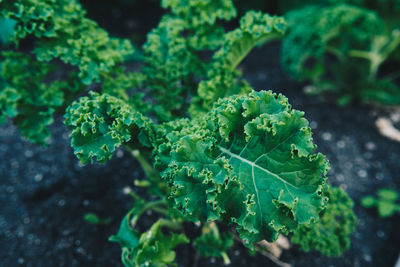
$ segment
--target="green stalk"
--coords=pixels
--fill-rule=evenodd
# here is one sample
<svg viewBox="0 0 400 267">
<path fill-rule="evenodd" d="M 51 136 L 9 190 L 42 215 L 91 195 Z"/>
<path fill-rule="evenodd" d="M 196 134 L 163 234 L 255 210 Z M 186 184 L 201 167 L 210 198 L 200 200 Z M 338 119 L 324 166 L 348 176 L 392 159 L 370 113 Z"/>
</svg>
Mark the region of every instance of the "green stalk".
<svg viewBox="0 0 400 267">
<path fill-rule="evenodd" d="M 182 228 L 182 224 L 180 222 L 176 221 L 169 220 L 165 219 L 161 219 L 161 225 L 169 228 L 173 230 L 181 230 Z"/>
<path fill-rule="evenodd" d="M 134 227 L 142 214 L 146 211 L 149 210 L 151 210 L 164 214 L 164 215 L 168 214 L 168 211 L 159 207 L 160 205 L 164 205 L 166 204 L 165 200 L 158 200 L 150 202 L 149 202 L 144 205 L 134 216 L 130 221 L 131 226 Z"/>
<path fill-rule="evenodd" d="M 212 233 L 216 239 L 220 239 L 220 233 L 218 227 L 216 223 L 212 221 L 213 222 L 209 222 L 207 226 L 206 224 L 203 229 L 203 231 L 206 231 L 211 230 Z M 220 255 L 223 259 L 225 265 L 227 265 L 231 263 L 230 259 L 226 252 L 224 250 Z"/>
<path fill-rule="evenodd" d="M 142 167 L 143 170 L 148 178 L 154 178 L 159 179 L 159 174 L 151 165 L 143 156 L 138 149 L 133 149 L 127 145 L 125 145 L 125 149 L 129 152 L 130 152 L 133 157 L 137 160 Z"/>
<path fill-rule="evenodd" d="M 349 56 L 368 60 L 370 62 L 369 79 L 372 80 L 376 79 L 376 76 L 379 68 L 382 64 L 388 58 L 391 53 L 397 49 L 400 44 L 400 31 L 396 29 L 392 31 L 391 38 L 384 36 L 378 36 L 373 40 L 372 47 L 371 51 L 353 50 L 349 51 Z"/>
</svg>

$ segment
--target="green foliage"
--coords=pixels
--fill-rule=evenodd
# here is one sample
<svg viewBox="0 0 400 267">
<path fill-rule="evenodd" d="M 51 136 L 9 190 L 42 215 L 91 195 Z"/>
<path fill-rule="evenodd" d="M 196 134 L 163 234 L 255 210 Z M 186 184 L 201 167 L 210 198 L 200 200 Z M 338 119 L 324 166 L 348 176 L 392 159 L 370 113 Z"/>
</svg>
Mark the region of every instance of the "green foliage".
<svg viewBox="0 0 400 267">
<path fill-rule="evenodd" d="M 282 18 L 252 11 L 247 12 L 240 20 L 238 28 L 226 32 L 224 23 L 236 17 L 236 10 L 231 0 L 163 0 L 161 6 L 169 10 L 161 19 L 157 27 L 150 32 L 143 47 L 143 61 L 140 69 L 120 65 L 132 52 L 132 45 L 126 40 L 112 38 L 94 22 L 86 17 L 85 12 L 76 0 L 26 0 L 16 1 L 4 0 L 0 2 L 1 15 L 15 22 L 13 30 L 14 51 L 4 52 L 0 78 L 0 121 L 5 122 L 9 117 L 20 129 L 21 133 L 31 141 L 44 144 L 50 135 L 48 130 L 56 113 L 64 114 L 65 124 L 71 132 L 71 145 L 77 157 L 84 163 L 97 161 L 103 163 L 110 159 L 117 147 L 123 146 L 142 165 L 147 180 L 142 179 L 134 184 L 147 189 L 148 195 L 141 197 L 129 188 L 124 191 L 135 199 L 134 207 L 124 218 L 117 234 L 109 238 L 122 246 L 122 261 L 125 266 L 174 266 L 176 245 L 190 243 L 184 232 L 183 222 L 194 222 L 202 226 L 202 234 L 194 238 L 193 244 L 203 256 L 221 256 L 226 264 L 230 261 L 226 252 L 233 244 L 232 228 L 236 228 L 235 237 L 251 249 L 255 243 L 262 240 L 274 241 L 281 234 L 291 235 L 307 249 L 315 248 L 329 255 L 335 255 L 349 247 L 348 237 L 352 231 L 351 202 L 343 192 L 329 187 L 326 182 L 329 165 L 323 154 L 315 152 L 311 131 L 303 112 L 293 109 L 284 96 L 265 91 L 255 92 L 243 78 L 237 67 L 254 47 L 282 37 L 286 30 L 286 23 Z M 315 40 L 317 49 L 305 51 L 313 56 L 322 56 L 329 47 L 323 43 L 327 40 L 344 45 L 339 47 L 354 54 L 349 45 L 358 44 L 357 50 L 367 48 L 371 29 L 382 29 L 376 15 L 342 6 L 338 11 L 324 11 L 327 16 L 318 27 L 322 34 Z M 397 37 L 393 35 L 390 40 L 381 39 L 374 41 L 373 52 L 389 54 Z M 160 217 L 153 225 L 144 230 L 139 219 L 148 211 L 156 212 Z M 22 41 L 33 42 L 33 49 L 23 52 L 15 52 Z M 88 214 L 84 218 L 88 223 L 103 224 L 103 220 L 94 214 Z M 390 83 L 379 79 L 381 86 L 396 94 Z M 299 57 L 302 62 L 294 63 L 294 70 L 304 74 L 299 66 L 307 60 Z M 312 240 L 313 230 L 322 240 Z M 304 232 L 305 241 L 295 237 Z M 365 97 L 372 97 L 370 91 L 365 90 Z M 344 225 L 338 226 L 340 218 L 342 214 Z M 323 233 L 328 233 L 331 238 L 327 240 Z M 376 18 L 376 24 L 371 24 L 371 18 Z M 338 32 L 345 29 L 343 38 Z M 221 234 L 217 225 L 223 225 Z M 309 49 L 302 43 L 301 49 Z M 383 94 L 382 99 L 391 100 Z M 346 14 L 351 9 L 356 13 Z M 340 23 L 333 21 L 338 16 Z"/>
<path fill-rule="evenodd" d="M 244 81 L 239 79 L 240 73 L 235 69 L 239 64 L 255 46 L 272 40 L 281 38 L 285 31 L 286 27 L 284 20 L 280 17 L 273 17 L 259 12 L 249 11 L 240 19 L 240 27 L 232 31 L 225 34 L 221 48 L 215 52 L 213 59 L 213 63 L 207 74 L 207 79 L 200 82 L 198 88 L 198 96 L 193 99 L 189 112 L 193 115 L 198 115 L 208 111 L 212 108 L 213 103 L 219 99 L 228 96 L 241 93 L 248 93 L 251 89 L 249 85 Z"/>
<path fill-rule="evenodd" d="M 377 207 L 378 213 L 380 217 L 385 218 L 392 216 L 397 213 L 400 213 L 400 204 L 399 202 L 400 198 L 400 194 L 396 191 L 392 189 L 379 189 L 377 197 L 371 196 L 366 196 L 361 199 L 361 205 L 367 208 Z"/>
<path fill-rule="evenodd" d="M 277 96 L 271 92 L 260 91 L 241 96 L 235 96 L 218 101 L 211 112 L 204 118 L 183 129 L 174 138 L 171 148 L 168 167 L 162 171 L 162 177 L 172 187 L 171 196 L 177 209 L 181 211 L 187 219 L 204 221 L 220 219 L 228 223 L 234 223 L 241 237 L 250 247 L 252 243 L 265 239 L 272 241 L 276 239 L 279 233 L 288 233 L 296 229 L 298 225 L 309 224 L 319 218 L 319 213 L 324 207 L 327 200 L 322 196 L 328 165 L 322 155 L 313 153 L 315 146 L 312 142 L 311 131 L 301 111 L 292 110 L 285 97 L 281 95 Z"/>
<path fill-rule="evenodd" d="M 110 77 L 123 76 L 123 68 L 115 66 L 127 55 L 132 53 L 132 47 L 129 41 L 110 38 L 106 32 L 85 16 L 85 12 L 77 1 L 57 0 L 51 0 L 41 1 L 35 0 L 11 1 L 7 0 L 0 3 L 1 16 L 13 25 L 12 37 L 16 50 L 20 42 L 30 38 L 34 45 L 31 55 L 14 52 L 3 52 L 0 77 L 0 96 L 1 100 L 0 120 L 4 122 L 8 116 L 19 128 L 24 137 L 35 143 L 44 144 L 50 136 L 49 127 L 53 122 L 53 116 L 56 111 L 63 111 L 85 88 L 89 84 L 97 81 L 101 78 L 105 80 L 105 93 L 126 96 L 126 92 L 121 93 L 122 89 L 126 90 L 129 85 L 135 86 L 140 78 L 131 75 L 126 78 L 119 78 L 110 83 Z M 58 63 L 48 62 L 57 59 L 75 67 L 77 71 L 73 70 L 66 74 L 61 73 L 66 67 Z M 109 88 L 113 86 L 114 90 Z"/>
<path fill-rule="evenodd" d="M 176 253 L 173 249 L 180 244 L 184 244 L 189 242 L 188 238 L 183 234 L 170 233 L 169 235 L 165 235 L 162 230 L 164 220 L 159 220 L 153 224 L 149 230 L 141 234 L 131 228 L 129 221 L 129 216 L 123 220 L 118 236 L 112 236 L 109 241 L 119 242 L 122 247 L 122 262 L 125 266 L 138 267 L 146 266 L 159 267 L 175 265 L 174 261 Z"/>
<path fill-rule="evenodd" d="M 386 104 L 400 104 L 400 89 L 396 84 L 396 76 L 388 75 L 380 78 L 379 71 L 381 66 L 386 63 L 395 52 L 400 50 L 400 30 L 392 27 L 378 16 L 374 11 L 350 5 L 337 4 L 329 7 L 311 6 L 289 12 L 287 18 L 289 29 L 288 34 L 283 42 L 282 59 L 283 66 L 291 76 L 297 79 L 311 82 L 315 87 L 314 93 L 330 92 L 339 95 L 339 103 L 345 104 L 355 97 L 367 102 L 376 102 Z"/>
<path fill-rule="evenodd" d="M 90 224 L 97 225 L 106 225 L 110 224 L 112 220 L 111 218 L 107 218 L 103 219 L 98 216 L 97 214 L 93 213 L 88 213 L 86 214 L 85 214 L 83 219 L 88 223 Z"/>
<path fill-rule="evenodd" d="M 0 45 L 8 45 L 11 41 L 13 35 L 15 23 L 15 21 L 10 19 L 2 18 L 0 15 Z"/>
<path fill-rule="evenodd" d="M 85 17 L 85 12 L 77 1 L 73 0 L 25 0 L 19 1 L 5 0 L 0 5 L 1 12 L 4 17 L 14 20 L 16 24 L 14 27 L 14 42 L 17 44 L 27 37 L 31 36 L 36 37 L 34 53 L 39 61 L 47 62 L 53 59 L 59 59 L 65 63 L 78 67 L 79 71 L 79 76 L 83 83 L 87 85 L 100 80 L 102 73 L 109 73 L 117 63 L 122 61 L 124 57 L 132 53 L 132 46 L 129 41 L 109 37 L 106 31 L 98 27 L 97 23 Z"/>
<path fill-rule="evenodd" d="M 53 115 L 56 110 L 62 108 L 67 96 L 74 95 L 82 89 L 73 83 L 77 76 L 76 72 L 71 72 L 64 82 L 56 79 L 48 83 L 48 76 L 54 70 L 55 66 L 51 64 L 39 62 L 24 54 L 10 51 L 6 51 L 2 53 L 4 60 L 1 65 L 0 76 L 0 108 L 0 121 L 5 122 L 7 117 L 12 118 L 14 122 L 19 128 L 22 134 L 29 140 L 36 143 L 43 144 L 50 136 L 48 127 L 53 121 Z"/>
<path fill-rule="evenodd" d="M 217 257 L 222 256 L 226 264 L 229 264 L 229 259 L 226 254 L 225 250 L 226 251 L 232 247 L 234 243 L 233 237 L 232 233 L 226 233 L 220 234 L 217 225 L 214 223 L 204 224 L 202 231 L 202 235 L 195 239 L 194 242 L 196 248 L 202 256 L 209 257 Z"/>
<path fill-rule="evenodd" d="M 300 245 L 303 250 L 308 251 L 315 249 L 328 256 L 338 257 L 346 250 L 350 248 L 350 234 L 356 229 L 356 217 L 353 211 L 353 202 L 343 190 L 329 186 L 326 194 L 329 199 L 326 209 L 322 213 L 320 221 L 314 224 L 307 226 L 300 226 L 298 230 L 294 232 L 291 241 Z"/>
<path fill-rule="evenodd" d="M 240 21 L 240 27 L 235 30 L 226 33 L 222 26 L 216 23 L 216 20 L 229 20 L 237 15 L 231 1 L 221 0 L 216 1 L 202 0 L 190 0 L 186 1 L 163 1 L 163 7 L 171 9 L 171 14 L 164 15 L 158 26 L 149 33 L 147 41 L 143 47 L 145 64 L 143 71 L 147 78 L 145 82 L 156 100 L 158 105 L 154 107 L 154 111 L 160 121 L 166 121 L 185 113 L 190 103 L 190 115 L 196 115 L 209 111 L 213 104 L 218 98 L 235 94 L 249 92 L 249 86 L 243 81 L 239 81 L 240 73 L 235 69 L 243 59 L 256 45 L 274 39 L 281 38 L 285 30 L 285 24 L 282 18 L 251 11 L 244 15 Z M 209 60 L 199 52 L 209 53 L 214 51 L 214 56 Z M 187 102 L 193 97 L 192 103 Z M 209 12 L 212 8 L 213 12 Z"/>
<path fill-rule="evenodd" d="M 152 121 L 144 116 L 122 100 L 105 94 L 100 94 L 92 92 L 89 97 L 81 97 L 78 102 L 73 102 L 66 111 L 65 118 L 65 124 L 71 128 L 71 145 L 74 149 L 76 156 L 84 163 L 91 161 L 95 158 L 99 162 L 103 163 L 110 159 L 116 148 L 127 142 L 137 140 L 141 145 L 148 146 L 153 133 L 152 125 Z"/>
</svg>

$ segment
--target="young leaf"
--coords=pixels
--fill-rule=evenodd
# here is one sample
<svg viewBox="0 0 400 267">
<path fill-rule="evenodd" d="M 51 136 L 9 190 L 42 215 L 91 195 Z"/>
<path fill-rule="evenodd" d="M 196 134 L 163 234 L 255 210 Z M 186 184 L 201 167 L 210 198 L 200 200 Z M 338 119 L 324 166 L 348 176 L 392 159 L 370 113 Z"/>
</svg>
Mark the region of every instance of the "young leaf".
<svg viewBox="0 0 400 267">
<path fill-rule="evenodd" d="M 292 242 L 300 245 L 303 250 L 308 251 L 315 249 L 330 257 L 337 257 L 350 247 L 350 234 L 356 229 L 356 217 L 352 209 L 354 204 L 353 202 L 345 192 L 339 188 L 328 186 L 326 194 L 329 199 L 326 209 L 322 213 L 320 221 L 307 226 L 301 226 L 296 230 L 291 238 Z"/>
<path fill-rule="evenodd" d="M 160 267 L 165 267 L 174 265 L 175 253 L 174 249 L 177 245 L 182 244 L 189 243 L 187 237 L 183 234 L 170 233 L 169 235 L 165 235 L 162 230 L 163 225 L 163 221 L 159 220 L 151 226 L 151 228 L 146 232 L 142 233 L 139 239 L 134 238 L 127 243 L 125 241 L 121 243 L 121 238 L 125 238 L 130 235 L 124 231 L 132 231 L 129 225 L 122 228 L 122 224 L 118 236 L 122 237 L 111 237 L 110 240 L 120 242 L 123 251 L 122 254 L 122 261 L 125 266 L 134 267 L 143 267 L 147 266 Z M 127 220 L 124 219 L 122 223 L 127 224 Z"/>
<path fill-rule="evenodd" d="M 67 108 L 65 116 L 65 124 L 72 130 L 71 135 L 71 145 L 74 149 L 76 156 L 84 163 L 91 161 L 95 158 L 98 162 L 103 163 L 110 159 L 116 148 L 124 143 L 131 142 L 135 145 L 142 146 L 150 146 L 150 141 L 153 134 L 153 125 L 152 121 L 121 100 L 106 94 L 101 95 L 97 93 L 91 92 L 89 97 L 81 97 L 78 101 L 74 102 Z"/>
<path fill-rule="evenodd" d="M 193 116 L 203 114 L 211 109 L 214 102 L 221 98 L 237 94 L 250 93 L 251 87 L 244 81 L 237 81 L 240 74 L 236 69 L 239 64 L 256 45 L 262 44 L 268 41 L 281 38 L 286 30 L 286 25 L 283 17 L 270 16 L 261 12 L 249 11 L 240 19 L 240 27 L 232 31 L 225 34 L 223 38 L 221 48 L 214 53 L 213 60 L 213 64 L 207 74 L 207 79 L 200 82 L 198 86 L 198 95 L 192 101 L 189 113 Z"/>
</svg>

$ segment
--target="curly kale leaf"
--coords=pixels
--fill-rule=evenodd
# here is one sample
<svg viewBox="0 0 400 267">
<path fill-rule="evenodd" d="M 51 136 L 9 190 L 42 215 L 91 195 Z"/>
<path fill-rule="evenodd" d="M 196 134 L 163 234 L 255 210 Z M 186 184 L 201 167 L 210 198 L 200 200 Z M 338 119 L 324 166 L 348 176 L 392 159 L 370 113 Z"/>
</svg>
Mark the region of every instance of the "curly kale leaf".
<svg viewBox="0 0 400 267">
<path fill-rule="evenodd" d="M 193 92 L 196 84 L 193 79 L 194 73 L 199 74 L 203 68 L 201 63 L 196 54 L 192 53 L 185 38 L 180 34 L 185 28 L 185 23 L 182 19 L 164 16 L 158 26 L 149 33 L 147 40 L 143 47 L 145 56 L 144 60 L 145 64 L 143 68 L 143 72 L 146 78 L 145 83 L 150 90 L 157 103 L 155 112 L 162 121 L 167 121 L 174 115 L 170 112 L 176 112 L 183 109 L 186 104 L 185 96 Z"/>
<path fill-rule="evenodd" d="M 269 40 L 278 39 L 282 37 L 286 29 L 286 23 L 282 17 L 272 16 L 260 12 L 248 11 L 240 20 L 240 27 L 228 33 L 224 36 L 224 41 L 221 48 L 215 53 L 214 58 L 224 69 L 235 69 L 242 60 L 256 45 L 264 43 Z"/>
<path fill-rule="evenodd" d="M 16 89 L 8 87 L 0 90 L 0 123 L 5 123 L 7 120 L 7 118 L 13 118 L 17 116 L 18 114 L 18 101 L 21 97 L 21 96 Z"/>
<path fill-rule="evenodd" d="M 51 82 L 48 77 L 56 67 L 50 64 L 35 61 L 29 56 L 19 53 L 8 51 L 2 53 L 4 60 L 1 65 L 0 76 L 1 85 L 0 90 L 0 115 L 1 121 L 5 121 L 6 117 L 12 118 L 14 122 L 19 128 L 23 136 L 32 142 L 41 144 L 45 144 L 46 140 L 51 136 L 48 127 L 53 121 L 53 116 L 55 111 L 64 107 L 65 102 L 83 88 L 75 83 L 77 76 L 75 72 L 71 72 L 68 78 L 63 81 L 56 80 Z"/>
<path fill-rule="evenodd" d="M 171 11 L 175 16 L 180 17 L 187 21 L 190 27 L 197 27 L 205 25 L 203 24 L 210 25 L 215 24 L 216 20 L 229 20 L 236 17 L 237 13 L 232 0 L 166 0 L 162 0 L 162 8 L 171 8 Z"/>
<path fill-rule="evenodd" d="M 93 21 L 87 18 L 85 12 L 77 1 L 63 0 L 30 0 L 14 1 L 6 0 L 0 4 L 2 15 L 17 22 L 14 28 L 14 41 L 17 45 L 22 39 L 32 35 L 36 38 L 34 52 L 39 61 L 49 61 L 53 59 L 59 59 L 65 63 L 70 64 L 79 68 L 79 76 L 84 84 L 88 85 L 94 82 L 100 81 L 101 76 L 105 73 L 110 72 L 116 64 L 123 61 L 124 57 L 132 53 L 133 49 L 131 43 L 127 40 L 122 40 L 109 37 L 106 31 L 102 29 Z"/>
<path fill-rule="evenodd" d="M 344 191 L 339 188 L 328 186 L 326 194 L 329 199 L 326 209 L 322 213 L 320 221 L 314 224 L 306 226 L 301 226 L 296 230 L 291 238 L 292 242 L 300 245 L 303 250 L 308 251 L 315 249 L 328 256 L 338 257 L 346 250 L 350 248 L 350 236 L 356 227 L 356 217 L 352 209 L 354 204 L 348 195 Z"/>
<path fill-rule="evenodd" d="M 189 128 L 182 128 L 181 132 L 176 132 L 165 141 L 177 140 L 175 143 L 163 146 L 162 154 L 166 153 L 165 148 L 170 148 L 170 159 L 167 168 L 161 169 L 163 178 L 171 187 L 171 196 L 177 209 L 189 219 L 203 221 L 220 219 L 226 222 L 235 224 L 241 238 L 249 245 L 262 239 L 275 240 L 279 233 L 286 233 L 296 230 L 299 225 L 307 225 L 318 220 L 320 211 L 325 207 L 326 199 L 323 195 L 328 164 L 323 155 L 314 153 L 315 146 L 312 141 L 311 132 L 307 120 L 303 118 L 303 112 L 292 110 L 285 97 L 276 95 L 271 92 L 262 91 L 218 100 L 213 109 L 204 117 L 189 124 Z M 167 157 L 159 157 L 161 161 Z"/>
<path fill-rule="evenodd" d="M 399 51 L 400 43 L 400 31 L 396 29 L 390 30 L 389 26 L 378 16 L 376 12 L 358 7 L 346 5 L 336 5 L 327 7 L 319 7 L 313 6 L 287 13 L 289 32 L 283 43 L 282 54 L 282 63 L 288 73 L 297 79 L 311 81 L 315 87 L 314 93 L 320 93 L 326 91 L 339 94 L 338 104 L 345 104 L 354 98 L 359 98 L 368 102 L 379 102 L 385 104 L 399 104 L 400 90 L 394 81 L 396 74 L 388 74 L 381 80 L 378 74 L 380 67 Z"/>
<path fill-rule="evenodd" d="M 71 130 L 71 145 L 74 149 L 76 155 L 84 164 L 95 159 L 102 164 L 111 158 L 115 148 L 125 143 L 130 142 L 135 146 L 150 146 L 150 141 L 154 132 L 153 128 L 153 124 L 151 120 L 135 110 L 132 106 L 128 105 L 124 101 L 106 94 L 91 93 L 89 97 L 82 97 L 77 101 L 74 102 L 67 108 L 65 116 L 65 123 Z"/>
<path fill-rule="evenodd" d="M 375 35 L 382 32 L 384 28 L 382 22 L 375 12 L 360 8 L 346 5 L 339 5 L 331 7 L 323 8 L 313 7 L 309 7 L 291 12 L 286 15 L 289 27 L 287 36 L 284 40 L 282 48 L 282 63 L 286 70 L 294 77 L 300 79 L 309 79 L 318 80 L 324 73 L 324 54 L 328 52 L 339 56 L 344 55 L 351 49 L 369 49 L 368 45 L 371 35 Z M 307 60 L 313 60 L 314 62 L 311 67 L 307 66 Z"/>
<path fill-rule="evenodd" d="M 239 64 L 255 46 L 282 37 L 286 29 L 286 25 L 282 17 L 270 16 L 261 12 L 249 11 L 240 19 L 240 27 L 224 35 L 223 41 L 220 49 L 216 51 L 213 57 L 213 63 L 207 74 L 207 79 L 200 82 L 198 88 L 198 96 L 194 97 L 190 108 L 190 112 L 192 116 L 209 111 L 214 103 L 220 98 L 241 93 L 247 93 L 251 91 L 250 86 L 244 81 L 237 81 L 240 74 L 236 69 Z"/>
</svg>

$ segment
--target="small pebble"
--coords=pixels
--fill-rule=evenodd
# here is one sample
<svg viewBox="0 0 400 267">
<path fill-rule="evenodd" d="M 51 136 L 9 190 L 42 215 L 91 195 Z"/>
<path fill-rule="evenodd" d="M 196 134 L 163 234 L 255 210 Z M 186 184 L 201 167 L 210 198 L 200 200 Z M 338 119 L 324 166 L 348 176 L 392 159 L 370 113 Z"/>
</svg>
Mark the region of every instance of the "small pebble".
<svg viewBox="0 0 400 267">
<path fill-rule="evenodd" d="M 367 142 L 365 145 L 365 146 L 367 150 L 375 150 L 376 148 L 376 144 L 372 142 Z"/>
<path fill-rule="evenodd" d="M 384 178 L 384 174 L 382 173 L 377 173 L 376 175 L 376 179 L 379 180 L 383 180 Z"/>
<path fill-rule="evenodd" d="M 117 158 L 122 158 L 124 155 L 124 151 L 122 150 L 118 150 L 116 154 Z"/>
<path fill-rule="evenodd" d="M 123 193 L 126 195 L 130 194 L 132 190 L 131 189 L 129 186 L 125 186 L 123 189 Z"/>
<path fill-rule="evenodd" d="M 318 127 L 318 123 L 315 121 L 311 121 L 310 124 L 310 128 L 314 130 L 315 129 Z"/>
<path fill-rule="evenodd" d="M 14 187 L 12 186 L 8 186 L 6 189 L 7 192 L 9 193 L 13 193 L 14 191 Z"/>
<path fill-rule="evenodd" d="M 367 176 L 367 171 L 363 170 L 359 170 L 358 172 L 358 176 L 362 178 L 366 178 Z"/>
<path fill-rule="evenodd" d="M 29 158 L 33 157 L 34 154 L 33 151 L 29 150 L 26 150 L 24 154 L 25 154 L 25 157 Z"/>
<path fill-rule="evenodd" d="M 40 182 L 42 180 L 43 176 L 42 174 L 36 174 L 34 178 L 34 179 L 36 182 Z"/>
<path fill-rule="evenodd" d="M 377 233 L 376 233 L 379 238 L 384 238 L 385 237 L 385 233 L 381 230 L 378 230 Z"/>
<path fill-rule="evenodd" d="M 344 148 L 346 145 L 345 141 L 341 140 L 339 141 L 338 141 L 336 145 L 337 145 L 338 148 Z"/>
<path fill-rule="evenodd" d="M 336 177 L 339 182 L 343 182 L 344 180 L 344 175 L 340 174 L 339 173 Z"/>
<path fill-rule="evenodd" d="M 343 165 L 346 167 L 344 168 L 351 169 L 353 168 L 353 164 L 351 162 L 347 162 Z"/>
<path fill-rule="evenodd" d="M 58 206 L 63 207 L 65 205 L 66 201 L 63 199 L 62 199 L 58 201 Z"/>
<path fill-rule="evenodd" d="M 365 254 L 364 253 L 363 258 L 366 262 L 371 262 L 372 258 L 371 255 L 367 254 Z"/>
<path fill-rule="evenodd" d="M 322 134 L 322 139 L 326 141 L 330 141 L 332 138 L 332 134 L 327 132 L 326 132 Z"/>
</svg>

